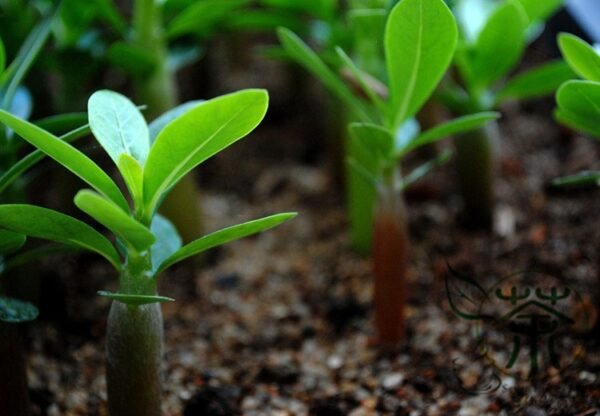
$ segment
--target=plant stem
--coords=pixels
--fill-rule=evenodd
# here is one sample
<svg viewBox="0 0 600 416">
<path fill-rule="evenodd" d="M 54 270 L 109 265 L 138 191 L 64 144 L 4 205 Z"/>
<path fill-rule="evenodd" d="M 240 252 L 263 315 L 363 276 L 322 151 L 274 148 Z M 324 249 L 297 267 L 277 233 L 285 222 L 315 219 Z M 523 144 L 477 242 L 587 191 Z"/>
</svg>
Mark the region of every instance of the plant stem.
<svg viewBox="0 0 600 416">
<path fill-rule="evenodd" d="M 25 357 L 19 331 L 18 325 L 9 323 L 0 322 L 0 415 L 21 416 L 27 416 L 31 414 L 27 378 Z"/>
<path fill-rule="evenodd" d="M 161 416 L 161 391 L 162 387 L 161 372 L 161 366 L 163 350 L 163 324 L 160 304 L 156 303 L 138 306 L 129 306 L 117 301 L 113 301 L 108 318 L 107 339 L 107 367 L 106 371 L 107 383 L 109 412 L 110 416 Z"/>
<path fill-rule="evenodd" d="M 140 46 L 154 54 L 157 65 L 153 72 L 143 77 L 137 77 L 134 81 L 138 102 L 148 105 L 147 118 L 152 119 L 178 105 L 178 94 L 175 76 L 167 67 L 167 44 L 162 32 L 162 20 L 159 2 L 155 0 L 136 0 L 134 6 L 134 13 L 133 22 L 135 37 L 134 41 Z M 161 211 L 173 222 L 185 243 L 197 238 L 202 232 L 202 220 L 198 197 L 199 191 L 192 175 L 187 175 L 173 188 L 161 206 Z"/>
<path fill-rule="evenodd" d="M 464 206 L 464 217 L 468 226 L 479 228 L 488 228 L 492 226 L 495 201 L 494 183 L 496 172 L 496 155 L 499 142 L 499 132 L 497 123 L 493 121 L 483 127 L 457 136 L 455 141 L 456 149 L 456 161 L 458 169 L 458 175 L 459 185 Z"/>
<path fill-rule="evenodd" d="M 374 319 L 377 343 L 383 345 L 395 345 L 403 340 L 405 331 L 404 312 L 407 295 L 408 248 L 409 244 L 406 222 L 406 213 L 402 196 L 395 189 L 395 179 L 389 178 L 377 191 L 377 195 L 373 236 L 373 252 L 372 256 L 374 280 Z"/>
</svg>

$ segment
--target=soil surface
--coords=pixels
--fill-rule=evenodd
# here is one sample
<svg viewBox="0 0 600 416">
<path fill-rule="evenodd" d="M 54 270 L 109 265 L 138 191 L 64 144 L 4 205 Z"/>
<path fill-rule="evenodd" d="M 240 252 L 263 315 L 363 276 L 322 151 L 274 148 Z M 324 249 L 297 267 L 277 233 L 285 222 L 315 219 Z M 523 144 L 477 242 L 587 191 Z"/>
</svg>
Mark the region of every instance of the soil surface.
<svg viewBox="0 0 600 416">
<path fill-rule="evenodd" d="M 302 100 L 285 88 L 290 79 L 285 66 L 254 59 L 243 66 L 253 77 L 236 78 L 235 69 L 223 91 L 246 86 L 268 86 L 272 94 L 270 114 L 256 132 L 197 169 L 207 231 L 278 211 L 299 211 L 299 217 L 269 232 L 226 245 L 162 276 L 161 294 L 178 300 L 162 306 L 166 325 L 164 415 L 486 415 L 600 415 L 600 357 L 598 343 L 583 327 L 594 318 L 585 313 L 597 297 L 600 259 L 600 191 L 596 189 L 560 191 L 548 186 L 554 177 L 584 169 L 600 167 L 600 144 L 562 129 L 551 119 L 552 101 L 536 101 L 523 105 L 509 104 L 502 109 L 497 217 L 493 233 L 462 228 L 452 162 L 417 183 L 406 195 L 410 224 L 411 251 L 407 316 L 407 342 L 400 347 L 384 350 L 372 346 L 371 306 L 372 284 L 370 261 L 350 249 L 342 189 L 332 178 L 323 126 L 330 111 L 315 103 L 322 97 L 312 85 Z M 114 289 L 116 277 L 102 260 L 92 255 L 48 259 L 43 266 L 48 287 L 61 284 L 67 304 L 63 312 L 50 314 L 28 327 L 31 398 L 41 415 L 106 415 L 103 339 L 109 303 L 94 292 Z M 477 352 L 477 322 L 461 319 L 451 308 L 445 283 L 449 265 L 456 271 L 473 277 L 485 289 L 512 273 L 535 270 L 554 278 L 581 295 L 570 309 L 575 323 L 571 330 L 561 334 L 561 358 L 572 364 L 559 370 L 543 364 L 535 377 L 527 378 L 530 361 L 519 359 L 508 375 L 496 369 Z M 511 344 L 492 327 L 488 345 L 509 355 Z M 416 154 L 404 167 L 415 166 L 425 156 Z"/>
</svg>

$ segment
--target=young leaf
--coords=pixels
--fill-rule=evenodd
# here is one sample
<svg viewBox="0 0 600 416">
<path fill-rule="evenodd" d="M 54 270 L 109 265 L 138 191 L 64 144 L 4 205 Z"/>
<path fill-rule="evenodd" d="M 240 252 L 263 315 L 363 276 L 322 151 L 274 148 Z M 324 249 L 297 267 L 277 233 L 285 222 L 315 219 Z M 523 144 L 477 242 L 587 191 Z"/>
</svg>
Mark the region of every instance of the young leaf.
<svg viewBox="0 0 600 416">
<path fill-rule="evenodd" d="M 151 248 L 152 271 L 155 273 L 163 261 L 180 249 L 182 245 L 182 241 L 174 225 L 166 218 L 159 214 L 156 214 L 153 219 L 151 227 L 152 232 L 156 237 L 156 241 Z"/>
<path fill-rule="evenodd" d="M 143 168 L 136 159 L 124 152 L 119 158 L 117 165 L 120 172 L 129 191 L 133 201 L 133 205 L 136 209 L 143 205 Z"/>
<path fill-rule="evenodd" d="M 106 291 L 98 291 L 97 294 L 128 305 L 134 306 L 138 306 L 146 304 L 156 303 L 173 302 L 174 299 L 167 297 L 155 295 L 134 295 L 130 294 L 114 293 Z"/>
<path fill-rule="evenodd" d="M 565 0 L 518 0 L 523 7 L 526 12 L 531 23 L 535 22 L 544 21 L 557 11 L 563 4 Z"/>
<path fill-rule="evenodd" d="M 349 89 L 339 77 L 330 69 L 325 64 L 318 55 L 295 34 L 288 29 L 279 27 L 277 32 L 280 42 L 284 49 L 293 60 L 302 66 L 316 77 L 338 98 L 354 111 L 364 121 L 370 121 L 369 112 L 360 101 Z"/>
<path fill-rule="evenodd" d="M 570 79 L 573 79 L 575 75 L 567 63 L 561 60 L 557 60 L 542 65 L 520 74 L 509 81 L 498 94 L 496 100 L 499 103 L 508 99 L 521 100 L 531 98 L 544 96 L 554 92 L 562 83 Z"/>
<path fill-rule="evenodd" d="M 21 137 L 64 166 L 99 192 L 116 203 L 121 208 L 125 211 L 128 211 L 128 204 L 117 186 L 108 175 L 89 158 L 74 147 L 46 131 L 24 120 L 18 118 L 5 111 L 0 110 L 0 121 L 12 129 Z"/>
<path fill-rule="evenodd" d="M 405 147 L 400 150 L 398 157 L 401 158 L 413 150 L 424 145 L 435 142 L 453 135 L 481 127 L 488 122 L 499 118 L 500 114 L 496 112 L 482 112 L 480 113 L 472 114 L 465 116 L 459 117 L 439 125 L 421 134 L 411 141 L 407 143 Z"/>
<path fill-rule="evenodd" d="M 0 297 L 0 322 L 17 323 L 31 321 L 36 319 L 39 313 L 38 309 L 32 304 L 15 299 L 4 297 Z"/>
<path fill-rule="evenodd" d="M 151 122 L 149 125 L 150 144 L 152 146 L 158 135 L 166 125 L 177 118 L 193 108 L 196 107 L 204 102 L 203 100 L 195 100 L 184 103 L 173 108 L 162 114 Z"/>
<path fill-rule="evenodd" d="M 109 90 L 103 90 L 93 93 L 88 102 L 89 123 L 93 134 L 115 163 L 117 165 L 121 154 L 129 154 L 143 166 L 148 155 L 150 143 L 148 127 L 140 111 L 129 99 L 122 95 Z"/>
<path fill-rule="evenodd" d="M 249 0 L 206 0 L 198 2 L 191 2 L 188 7 L 171 21 L 166 30 L 167 36 L 171 38 L 185 34 L 205 34 L 230 12 L 249 3 Z"/>
<path fill-rule="evenodd" d="M 551 183 L 555 186 L 578 186 L 593 185 L 600 186 L 600 171 L 583 171 L 576 174 L 558 178 L 554 179 Z"/>
<path fill-rule="evenodd" d="M 37 238 L 50 240 L 93 251 L 103 256 L 116 268 L 120 268 L 120 259 L 114 247 L 105 237 L 83 222 L 68 216 L 52 210 L 30 205 L 12 204 L 0 205 L 0 227 Z"/>
<path fill-rule="evenodd" d="M 495 10 L 480 33 L 475 46 L 473 59 L 471 63 L 471 76 L 470 83 L 476 89 L 485 88 L 505 75 L 517 64 L 526 46 L 525 37 L 528 21 L 527 15 L 520 4 L 514 1 L 507 1 Z"/>
<path fill-rule="evenodd" d="M 379 163 L 388 161 L 393 158 L 394 142 L 394 138 L 389 131 L 377 125 L 366 123 L 351 123 L 349 126 L 349 131 L 352 139 L 357 141 L 357 145 L 364 149 L 364 151 L 370 153 L 371 157 L 375 159 Z M 356 160 L 360 163 L 362 160 Z"/>
<path fill-rule="evenodd" d="M 430 171 L 439 166 L 444 164 L 450 160 L 452 154 L 450 150 L 445 150 L 434 159 L 427 162 L 419 166 L 413 170 L 405 177 L 403 179 L 400 186 L 400 192 L 407 188 L 418 180 L 427 175 Z"/>
<path fill-rule="evenodd" d="M 576 73 L 583 78 L 592 81 L 600 82 L 600 54 L 591 46 L 581 39 L 574 35 L 567 33 L 560 33 L 558 39 L 558 43 L 561 50 L 562 54 L 567 62 Z"/>
<path fill-rule="evenodd" d="M 5 256 L 3 255 L 9 254 L 21 248 L 25 244 L 26 240 L 26 236 L 22 234 L 0 229 L 0 256 Z"/>
<path fill-rule="evenodd" d="M 415 114 L 431 94 L 449 66 L 457 44 L 458 34 L 456 24 L 451 12 L 442 0 L 402 0 L 392 10 L 388 19 L 385 35 L 385 48 L 391 99 L 391 126 L 394 131 L 406 120 Z"/>
<path fill-rule="evenodd" d="M 74 200 L 76 206 L 113 232 L 117 237 L 133 246 L 139 252 L 148 249 L 156 240 L 154 236 L 150 230 L 123 211 L 111 201 L 92 191 L 88 190 L 82 190 L 77 193 Z"/>
<path fill-rule="evenodd" d="M 281 213 L 225 228 L 204 236 L 184 246 L 162 262 L 156 274 L 158 274 L 174 264 L 192 256 L 207 250 L 241 238 L 267 230 L 295 217 L 297 213 Z"/>
<path fill-rule="evenodd" d="M 4 191 L 27 170 L 44 158 L 45 154 L 40 150 L 35 150 L 13 165 L 5 172 L 0 177 L 0 194 Z M 69 143 L 85 136 L 90 133 L 89 127 L 86 125 L 70 132 L 60 137 L 60 140 Z"/>
<path fill-rule="evenodd" d="M 107 58 L 112 64 L 119 67 L 129 74 L 136 76 L 146 76 L 151 73 L 156 68 L 157 64 L 155 55 L 150 51 L 138 45 L 128 43 L 120 41 L 110 46 L 107 52 Z"/>
<path fill-rule="evenodd" d="M 588 133 L 600 139 L 600 82 L 572 80 L 563 84 L 558 91 L 556 97 L 558 105 L 557 118 L 562 122 L 570 126 Z"/>
<path fill-rule="evenodd" d="M 268 104 L 268 96 L 266 91 L 249 89 L 215 98 L 190 110 L 167 125 L 159 134 L 150 151 L 144 171 L 144 198 L 147 215 L 152 215 L 167 191 L 173 186 L 187 173 L 195 167 L 248 134 L 258 125 L 265 115 Z"/>
</svg>

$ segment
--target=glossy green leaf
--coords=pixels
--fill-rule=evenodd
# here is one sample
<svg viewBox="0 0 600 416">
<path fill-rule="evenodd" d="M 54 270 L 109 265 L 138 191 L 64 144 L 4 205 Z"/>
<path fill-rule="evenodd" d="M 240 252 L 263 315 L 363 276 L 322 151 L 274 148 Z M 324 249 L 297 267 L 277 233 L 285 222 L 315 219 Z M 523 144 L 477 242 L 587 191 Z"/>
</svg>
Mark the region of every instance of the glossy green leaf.
<svg viewBox="0 0 600 416">
<path fill-rule="evenodd" d="M 159 273 L 176 263 L 207 250 L 247 236 L 267 230 L 295 217 L 297 213 L 282 213 L 259 219 L 228 227 L 204 236 L 184 246 L 162 262 L 157 273 Z"/>
<path fill-rule="evenodd" d="M 519 3 L 512 1 L 507 1 L 497 8 L 490 17 L 478 37 L 473 54 L 470 71 L 470 84 L 477 89 L 487 87 L 504 76 L 515 67 L 522 55 L 526 45 L 526 31 L 528 23 L 527 15 Z"/>
<path fill-rule="evenodd" d="M 249 3 L 249 0 L 205 0 L 193 2 L 183 11 L 170 22 L 166 29 L 167 36 L 172 37 L 180 36 L 184 34 L 204 34 L 212 29 L 213 26 L 217 24 L 232 11 Z"/>
<path fill-rule="evenodd" d="M 118 238 L 134 247 L 139 252 L 146 250 L 155 242 L 155 238 L 151 231 L 122 210 L 111 201 L 106 199 L 95 192 L 88 190 L 82 190 L 77 193 L 74 199 L 75 205 L 114 233 Z"/>
<path fill-rule="evenodd" d="M 576 76 L 567 63 L 561 60 L 557 60 L 542 65 L 520 74 L 509 81 L 498 94 L 497 99 L 497 103 L 509 99 L 520 100 L 544 96 L 553 93 L 564 82 Z"/>
<path fill-rule="evenodd" d="M 30 303 L 11 298 L 3 297 L 0 296 L 0 321 L 10 323 L 17 323 L 35 320 L 38 316 L 39 312 L 37 308 Z"/>
<path fill-rule="evenodd" d="M 143 167 L 130 155 L 122 153 L 117 164 L 118 168 L 129 191 L 135 208 L 140 209 L 143 205 Z"/>
<path fill-rule="evenodd" d="M 146 76 L 151 73 L 157 66 L 156 56 L 149 50 L 138 45 L 127 43 L 128 42 L 119 41 L 110 46 L 110 47 L 107 51 L 107 58 L 113 65 L 119 67 L 130 75 L 137 76 Z"/>
<path fill-rule="evenodd" d="M 134 306 L 138 306 L 146 304 L 157 303 L 173 302 L 175 299 L 167 297 L 154 295 L 134 295 L 130 294 L 114 293 L 106 291 L 98 291 L 97 294 L 128 305 Z"/>
<path fill-rule="evenodd" d="M 600 139 L 600 82 L 572 80 L 563 84 L 558 91 L 556 97 L 559 108 L 557 114 L 559 120 L 570 126 L 593 135 Z"/>
<path fill-rule="evenodd" d="M 128 212 L 128 206 L 127 202 L 114 182 L 103 170 L 84 154 L 69 144 L 46 131 L 24 120 L 18 118 L 0 109 L 0 121 L 12 129 L 21 137 L 64 166 L 91 186 L 100 193 L 113 201 L 124 210 Z"/>
<path fill-rule="evenodd" d="M 566 33 L 561 33 L 558 38 L 558 43 L 564 58 L 574 71 L 580 76 L 585 79 L 593 81 L 600 82 L 600 54 L 590 45 L 581 39 L 574 35 Z"/>
<path fill-rule="evenodd" d="M 393 159 L 394 139 L 389 131 L 377 125 L 365 123 L 350 123 L 349 130 L 352 140 L 355 140 L 357 147 L 364 149 L 361 153 L 366 157 L 370 157 L 379 165 L 386 163 Z M 358 162 L 366 167 L 373 164 L 364 161 L 360 155 L 354 155 Z M 369 156 L 366 155 L 368 152 Z"/>
<path fill-rule="evenodd" d="M 182 247 L 182 241 L 174 225 L 166 218 L 159 214 L 156 214 L 152 222 L 151 229 L 156 238 L 156 242 L 151 248 L 152 270 L 155 274 L 161 264 L 161 263 Z"/>
<path fill-rule="evenodd" d="M 164 127 L 172 121 L 184 114 L 188 111 L 204 102 L 203 100 L 193 100 L 195 101 L 190 101 L 177 106 L 160 115 L 149 124 L 150 144 L 152 145 Z"/>
<path fill-rule="evenodd" d="M 186 174 L 195 167 L 248 134 L 260 123 L 266 113 L 268 105 L 268 94 L 265 90 L 249 89 L 215 98 L 190 110 L 167 125 L 159 134 L 150 151 L 144 171 L 144 197 L 146 209 L 149 215 L 153 214 L 168 190 L 173 186 Z"/>
<path fill-rule="evenodd" d="M 0 193 L 4 192 L 7 188 L 25 172 L 45 157 L 45 154 L 40 150 L 35 150 L 16 163 L 0 176 Z M 90 133 L 89 127 L 86 125 L 70 132 L 60 137 L 60 140 L 69 143 L 86 136 Z"/>
<path fill-rule="evenodd" d="M 26 241 L 26 237 L 25 235 L 6 230 L 0 229 L 0 255 L 3 256 L 11 253 L 18 250 L 24 245 Z"/>
<path fill-rule="evenodd" d="M 526 12 L 530 22 L 544 21 L 556 12 L 563 4 L 565 0 L 518 0 Z"/>
<path fill-rule="evenodd" d="M 449 66 L 456 47 L 458 36 L 457 28 L 453 15 L 442 0 L 402 0 L 392 10 L 388 19 L 385 35 L 385 48 L 390 91 L 391 109 L 390 115 L 391 127 L 394 130 L 410 117 L 414 116 L 432 93 Z"/>
<path fill-rule="evenodd" d="M 147 157 L 150 146 L 148 127 L 139 109 L 125 96 L 109 90 L 103 90 L 93 93 L 88 102 L 89 123 L 93 134 L 115 163 L 117 165 L 121 154 L 128 154 L 138 161 L 143 166 Z"/>
<path fill-rule="evenodd" d="M 407 143 L 405 147 L 400 150 L 398 157 L 402 157 L 414 150 L 420 147 L 449 137 L 453 135 L 461 133 L 481 127 L 491 120 L 495 120 L 499 118 L 500 114 L 496 112 L 482 112 L 460 117 L 459 117 L 439 125 L 420 134 L 413 140 Z"/>
<path fill-rule="evenodd" d="M 43 129 L 55 135 L 59 135 L 61 136 L 74 131 L 83 127 L 88 127 L 87 131 L 89 135 L 88 116 L 86 112 L 76 112 L 74 113 L 67 113 L 43 118 L 35 121 L 34 124 Z M 69 142 L 62 137 L 60 138 L 64 141 Z"/>
<path fill-rule="evenodd" d="M 118 254 L 113 246 L 105 237 L 83 222 L 58 212 L 45 208 L 30 205 L 14 204 L 0 205 L 0 227 L 30 236 L 53 241 L 93 251 L 103 256 L 116 268 L 120 268 L 120 260 Z"/>
<path fill-rule="evenodd" d="M 370 121 L 369 113 L 357 97 L 355 97 L 348 87 L 344 83 L 321 59 L 318 55 L 295 34 L 286 28 L 279 28 L 277 32 L 280 42 L 287 53 L 295 62 L 302 66 L 322 82 L 327 89 L 356 113 L 364 121 Z"/>
<path fill-rule="evenodd" d="M 600 186 L 600 171 L 583 171 L 576 174 L 558 178 L 554 179 L 551 183 L 555 186 L 580 186 L 593 185 Z"/>
</svg>

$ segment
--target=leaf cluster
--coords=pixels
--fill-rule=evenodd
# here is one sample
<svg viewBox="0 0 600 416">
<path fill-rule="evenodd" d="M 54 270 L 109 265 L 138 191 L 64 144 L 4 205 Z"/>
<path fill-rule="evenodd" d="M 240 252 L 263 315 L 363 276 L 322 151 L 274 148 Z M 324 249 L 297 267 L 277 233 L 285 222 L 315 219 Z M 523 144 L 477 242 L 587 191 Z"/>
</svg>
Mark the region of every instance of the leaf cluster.
<svg viewBox="0 0 600 416">
<path fill-rule="evenodd" d="M 53 210 L 26 204 L 8 204 L 0 206 L 0 226 L 10 231 L 53 241 L 98 253 L 105 258 L 119 271 L 122 278 L 121 289 L 126 288 L 125 292 L 108 296 L 127 303 L 135 304 L 165 301 L 154 294 L 156 277 L 169 266 L 210 248 L 275 226 L 295 215 L 291 213 L 279 214 L 237 225 L 209 234 L 182 247 L 178 234 L 169 222 L 156 213 L 162 201 L 174 185 L 185 175 L 201 163 L 245 136 L 257 126 L 266 113 L 269 98 L 264 90 L 245 90 L 175 109 L 148 126 L 138 108 L 123 95 L 104 89 L 93 94 L 88 103 L 89 126 L 96 139 L 117 167 L 127 188 L 129 200 L 121 191 L 112 178 L 87 156 L 69 143 L 40 127 L 0 109 L 0 121 L 13 130 L 26 141 L 65 167 L 92 187 L 81 191 L 74 198 L 75 205 L 116 236 L 116 246 L 91 226 L 81 221 Z"/>
</svg>

